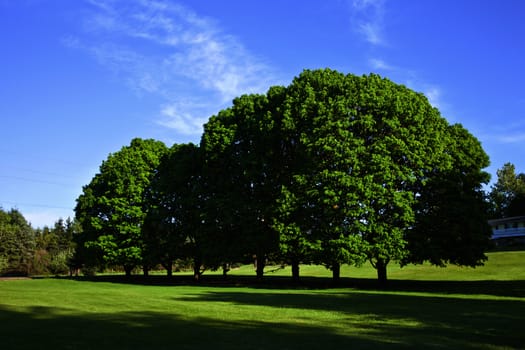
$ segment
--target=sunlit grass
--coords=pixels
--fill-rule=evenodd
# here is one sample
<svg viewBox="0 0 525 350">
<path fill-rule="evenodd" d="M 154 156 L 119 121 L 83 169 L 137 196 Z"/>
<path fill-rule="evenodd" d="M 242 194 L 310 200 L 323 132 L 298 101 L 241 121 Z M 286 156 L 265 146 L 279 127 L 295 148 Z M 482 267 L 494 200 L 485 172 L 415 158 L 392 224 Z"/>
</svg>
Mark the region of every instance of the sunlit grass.
<svg viewBox="0 0 525 350">
<path fill-rule="evenodd" d="M 402 267 L 395 263 L 388 264 L 388 279 L 428 280 L 460 280 L 465 281 L 488 280 L 508 280 L 525 279 L 525 251 L 510 251 L 508 252 L 495 252 L 487 253 L 488 259 L 483 266 L 479 266 L 474 268 L 450 265 L 445 268 L 441 267 L 433 266 L 427 263 L 420 265 L 409 265 Z M 352 278 L 368 278 L 373 279 L 377 278 L 376 270 L 367 262 L 363 266 L 358 267 L 343 265 L 341 269 L 341 276 Z M 331 277 L 331 271 L 322 266 L 316 265 L 301 265 L 300 270 L 301 276 L 316 277 Z M 283 267 L 279 266 L 267 266 L 265 269 L 266 276 L 291 276 L 291 268 L 288 266 Z M 231 270 L 228 274 L 233 276 L 244 275 L 255 275 L 255 268 L 251 265 L 245 265 Z M 206 271 L 204 275 L 217 275 L 223 273 L 220 271 Z M 178 275 L 190 275 L 192 272 L 178 273 Z"/>
</svg>

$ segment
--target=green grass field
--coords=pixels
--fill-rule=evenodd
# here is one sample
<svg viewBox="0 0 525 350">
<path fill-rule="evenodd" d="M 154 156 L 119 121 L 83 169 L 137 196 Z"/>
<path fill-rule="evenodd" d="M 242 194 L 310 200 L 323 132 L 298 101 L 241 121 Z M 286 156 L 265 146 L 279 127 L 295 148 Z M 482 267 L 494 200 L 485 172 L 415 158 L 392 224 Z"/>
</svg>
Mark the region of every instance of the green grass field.
<svg viewBox="0 0 525 350">
<path fill-rule="evenodd" d="M 289 282 L 289 269 L 282 269 L 267 274 L 266 282 L 260 285 L 253 280 L 253 268 L 248 266 L 232 271 L 229 282 L 222 282 L 219 276 L 210 275 L 199 284 L 191 284 L 185 275 L 176 276 L 172 281 L 157 276 L 151 277 L 152 284 L 141 278 L 127 280 L 113 276 L 102 276 L 91 280 L 50 278 L 0 281 L 0 349 L 179 349 L 362 349 L 403 348 L 460 349 L 504 349 L 525 347 L 525 251 L 490 253 L 486 266 L 474 269 L 453 267 L 437 268 L 427 266 L 389 267 L 390 285 L 384 290 L 376 288 L 374 270 L 367 266 L 359 268 L 349 267 L 342 270 L 343 282 L 337 289 L 330 287 L 330 272 L 321 267 L 304 266 L 300 269 L 305 281 L 296 285 Z"/>
</svg>

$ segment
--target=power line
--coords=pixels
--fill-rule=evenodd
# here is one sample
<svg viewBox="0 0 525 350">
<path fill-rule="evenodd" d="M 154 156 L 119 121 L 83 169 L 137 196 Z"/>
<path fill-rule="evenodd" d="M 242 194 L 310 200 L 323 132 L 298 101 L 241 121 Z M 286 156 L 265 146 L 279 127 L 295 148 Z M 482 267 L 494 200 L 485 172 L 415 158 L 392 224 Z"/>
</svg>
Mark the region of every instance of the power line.
<svg viewBox="0 0 525 350">
<path fill-rule="evenodd" d="M 61 163 L 68 166 L 85 166 L 85 164 L 68 159 L 53 157 L 48 156 L 50 155 L 38 155 L 38 159 L 45 160 L 55 163 Z M 2 148 L 0 148 L 0 153 L 5 156 L 5 155 L 17 157 L 18 159 L 23 158 L 27 159 L 34 160 L 35 154 L 33 153 L 29 154 Z"/>
<path fill-rule="evenodd" d="M 75 210 L 71 207 L 65 207 L 48 205 L 42 204 L 28 203 L 16 202 L 10 201 L 0 200 L 0 203 L 11 204 L 9 205 L 19 206 L 38 207 L 44 208 L 55 209 L 60 209 Z"/>
<path fill-rule="evenodd" d="M 5 163 L 3 167 L 3 172 L 10 172 L 17 173 L 21 172 L 26 173 L 37 174 L 50 176 L 73 180 L 76 177 L 62 173 L 45 171 L 39 170 L 35 170 L 28 168 L 24 168 L 13 166 L 7 165 L 7 167 L 5 167 Z"/>
<path fill-rule="evenodd" d="M 36 183 L 40 183 L 53 185 L 60 186 L 74 186 L 77 184 L 67 183 L 62 183 L 51 181 L 35 179 L 28 178 L 15 176 L 5 175 L 0 175 L 0 178 L 10 179 L 13 180 L 29 182 Z"/>
</svg>

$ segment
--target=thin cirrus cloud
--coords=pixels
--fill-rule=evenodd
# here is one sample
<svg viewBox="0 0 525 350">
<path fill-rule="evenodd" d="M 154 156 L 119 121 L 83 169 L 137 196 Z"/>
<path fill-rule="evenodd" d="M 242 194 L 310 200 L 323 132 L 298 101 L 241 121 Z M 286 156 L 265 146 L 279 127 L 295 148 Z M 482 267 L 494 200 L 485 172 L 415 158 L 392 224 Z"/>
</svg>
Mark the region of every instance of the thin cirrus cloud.
<svg viewBox="0 0 525 350">
<path fill-rule="evenodd" d="M 64 39 L 66 46 L 83 50 L 92 56 L 102 65 L 112 70 L 137 92 L 155 94 L 162 97 L 164 101 L 159 108 L 158 124 L 186 135 L 196 135 L 202 132 L 202 126 L 210 116 L 226 106 L 233 98 L 242 94 L 262 92 L 278 81 L 269 65 L 254 56 L 233 36 L 223 32 L 213 20 L 199 15 L 185 6 L 165 1 L 141 0 L 130 1 L 118 0 L 89 0 L 91 12 L 84 19 L 81 36 L 71 36 Z"/>
<path fill-rule="evenodd" d="M 376 51 L 386 46 L 395 48 L 395 44 L 387 43 L 384 31 L 387 19 L 386 12 L 387 14 L 386 0 L 353 0 L 351 3 L 351 20 L 355 31 L 361 35 L 362 39 L 368 43 Z M 421 81 L 418 73 L 412 69 L 398 65 L 394 65 L 376 56 L 368 59 L 368 66 L 374 71 L 382 72 L 399 81 L 404 81 L 407 86 L 412 89 L 423 93 L 427 98 L 430 104 L 446 113 L 450 113 L 450 106 L 443 101 L 443 91 L 439 86 Z"/>
<path fill-rule="evenodd" d="M 372 69 L 376 70 L 389 71 L 395 71 L 399 69 L 385 62 L 384 60 L 376 58 L 370 58 L 368 62 Z"/>
<path fill-rule="evenodd" d="M 202 126 L 206 120 L 205 117 L 201 118 L 196 118 L 195 115 L 205 115 L 210 107 L 205 104 L 194 101 L 187 101 L 179 100 L 181 101 L 172 102 L 161 107 L 161 114 L 166 117 L 159 121 L 159 124 L 168 128 L 176 130 L 182 134 L 188 135 L 197 134 L 202 132 Z"/>
<path fill-rule="evenodd" d="M 423 92 L 429 101 L 430 104 L 435 107 L 439 109 L 443 108 L 442 96 L 442 92 L 440 88 L 436 86 L 426 86 L 426 87 Z"/>
<path fill-rule="evenodd" d="M 385 45 L 384 30 L 384 24 L 385 0 L 353 0 L 351 3 L 351 11 L 352 15 L 351 20 L 356 31 L 369 43 L 373 45 Z"/>
<path fill-rule="evenodd" d="M 522 144 L 525 140 L 525 123 L 521 122 L 512 123 L 509 125 L 491 125 L 491 132 L 487 134 L 485 138 L 488 140 L 496 142 L 500 144 L 510 144 L 508 145 L 517 144 Z"/>
<path fill-rule="evenodd" d="M 521 143 L 525 141 L 525 131 L 521 132 L 508 134 L 503 134 L 499 136 L 497 136 L 497 141 L 501 142 L 499 143 L 512 144 L 517 143 Z"/>
</svg>

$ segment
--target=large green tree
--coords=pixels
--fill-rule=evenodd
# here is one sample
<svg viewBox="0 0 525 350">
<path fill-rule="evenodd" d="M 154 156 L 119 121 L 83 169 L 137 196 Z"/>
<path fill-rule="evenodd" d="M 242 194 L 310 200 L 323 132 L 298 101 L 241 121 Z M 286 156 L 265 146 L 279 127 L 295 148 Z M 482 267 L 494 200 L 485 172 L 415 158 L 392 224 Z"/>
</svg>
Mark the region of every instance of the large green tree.
<svg viewBox="0 0 525 350">
<path fill-rule="evenodd" d="M 152 178 L 162 156 L 166 151 L 166 147 L 162 142 L 153 140 L 145 140 L 137 138 L 132 140 L 130 145 L 124 147 L 119 151 L 109 155 L 100 167 L 100 171 L 83 189 L 83 193 L 79 196 L 75 210 L 77 218 L 83 229 L 83 242 L 86 247 L 103 258 L 106 263 L 110 265 L 123 267 L 128 276 L 134 267 L 142 265 L 147 273 L 147 262 L 143 258 L 143 226 L 147 208 L 146 193 Z"/>
<path fill-rule="evenodd" d="M 363 212 L 357 200 L 358 196 L 356 179 L 349 174 L 349 170 L 355 162 L 359 144 L 359 140 L 353 137 L 346 110 L 348 103 L 346 94 L 352 90 L 353 81 L 348 81 L 344 75 L 328 70 L 323 71 L 305 71 L 287 87 L 285 100 L 283 104 L 282 142 L 287 153 L 284 159 L 289 172 L 286 182 L 282 182 L 278 222 L 281 250 L 292 265 L 293 277 L 298 278 L 298 262 L 313 262 L 322 263 L 334 271 L 334 279 L 338 279 L 341 264 L 361 261 L 363 257 L 362 238 L 354 233 L 359 231 L 360 222 L 358 218 Z"/>
<path fill-rule="evenodd" d="M 308 127 L 300 133 L 301 149 L 308 161 L 308 166 L 298 170 L 294 177 L 299 185 L 290 188 L 294 198 L 299 198 L 300 210 L 309 209 L 299 216 L 299 226 L 304 225 L 303 232 L 311 232 L 310 239 L 322 242 L 320 261 L 334 270 L 336 278 L 340 263 L 360 263 L 364 254 L 377 270 L 379 280 L 386 281 L 386 267 L 390 261 L 401 261 L 407 252 L 404 234 L 415 221 L 414 206 L 417 198 L 416 193 L 428 170 L 448 163 L 443 151 L 445 145 L 440 141 L 446 132 L 447 123 L 429 103 L 424 96 L 376 75 L 363 76 L 345 75 L 328 69 L 303 72 L 288 88 L 287 108 L 291 111 L 291 117 Z"/>
<path fill-rule="evenodd" d="M 243 248 L 245 255 L 256 257 L 257 277 L 262 278 L 266 259 L 278 251 L 278 234 L 272 226 L 276 200 L 280 191 L 280 175 L 286 165 L 279 161 L 280 143 L 277 124 L 283 89 L 275 86 L 265 95 L 245 95 L 235 99 L 232 107 L 221 111 L 206 124 L 201 144 L 205 157 L 205 173 L 209 183 L 212 195 L 207 207 L 220 208 L 220 215 L 215 215 L 214 221 L 224 237 L 225 229 L 229 231 L 237 245 Z"/>
<path fill-rule="evenodd" d="M 490 248 L 492 231 L 488 223 L 488 207 L 482 185 L 488 183 L 490 175 L 482 169 L 489 165 L 489 159 L 478 140 L 459 124 L 455 124 L 448 127 L 448 131 L 443 140 L 446 144 L 445 152 L 449 157 L 451 164 L 445 167 L 437 167 L 427 172 L 427 178 L 424 185 L 417 194 L 416 217 L 415 224 L 406 233 L 405 238 L 408 243 L 408 254 L 404 262 L 419 263 L 426 261 L 438 266 L 444 266 L 449 263 L 473 267 L 481 264 L 487 259 L 484 253 Z"/>
<path fill-rule="evenodd" d="M 208 262 L 211 241 L 206 234 L 203 208 L 206 198 L 204 182 L 202 174 L 203 162 L 201 152 L 198 146 L 191 144 L 175 145 L 166 153 L 162 159 L 152 183 L 150 197 L 150 205 L 146 223 L 145 239 L 147 251 L 150 257 L 159 262 L 167 269 L 168 275 L 172 274 L 172 265 L 175 259 L 182 258 L 192 259 L 195 280 L 199 278 L 204 264 Z"/>
<path fill-rule="evenodd" d="M 207 155 L 207 164 L 219 170 L 216 177 L 225 191 L 226 207 L 242 234 L 260 250 L 257 256 L 275 252 L 277 239 L 281 257 L 292 265 L 293 277 L 298 277 L 300 262 L 321 262 L 334 271 L 334 278 L 338 278 L 340 265 L 346 263 L 360 264 L 367 258 L 377 270 L 379 281 L 386 282 L 388 265 L 391 261 L 407 261 L 410 238 L 413 242 L 426 239 L 424 235 L 415 235 L 425 208 L 433 203 L 421 203 L 433 199 L 427 192 L 437 193 L 460 187 L 465 190 L 451 197 L 453 207 L 470 208 L 476 213 L 472 217 L 483 221 L 480 186 L 487 179 L 481 170 L 487 163 L 486 156 L 475 139 L 460 126 L 451 126 L 428 101 L 425 96 L 374 74 L 366 76 L 345 75 L 328 69 L 302 72 L 288 87 L 273 87 L 264 95 L 249 95 L 236 99 L 232 107 L 221 112 L 207 123 L 201 144 Z M 456 217 L 458 223 L 452 231 L 457 241 L 466 242 L 457 249 L 457 256 L 441 256 L 441 260 L 462 264 L 480 261 L 486 240 L 486 226 Z M 465 257 L 468 237 L 476 244 L 470 257 Z M 468 234 L 462 234 L 458 228 L 468 223 Z M 269 217 L 273 225 L 266 226 Z M 459 213 L 450 209 L 450 215 Z"/>
</svg>

